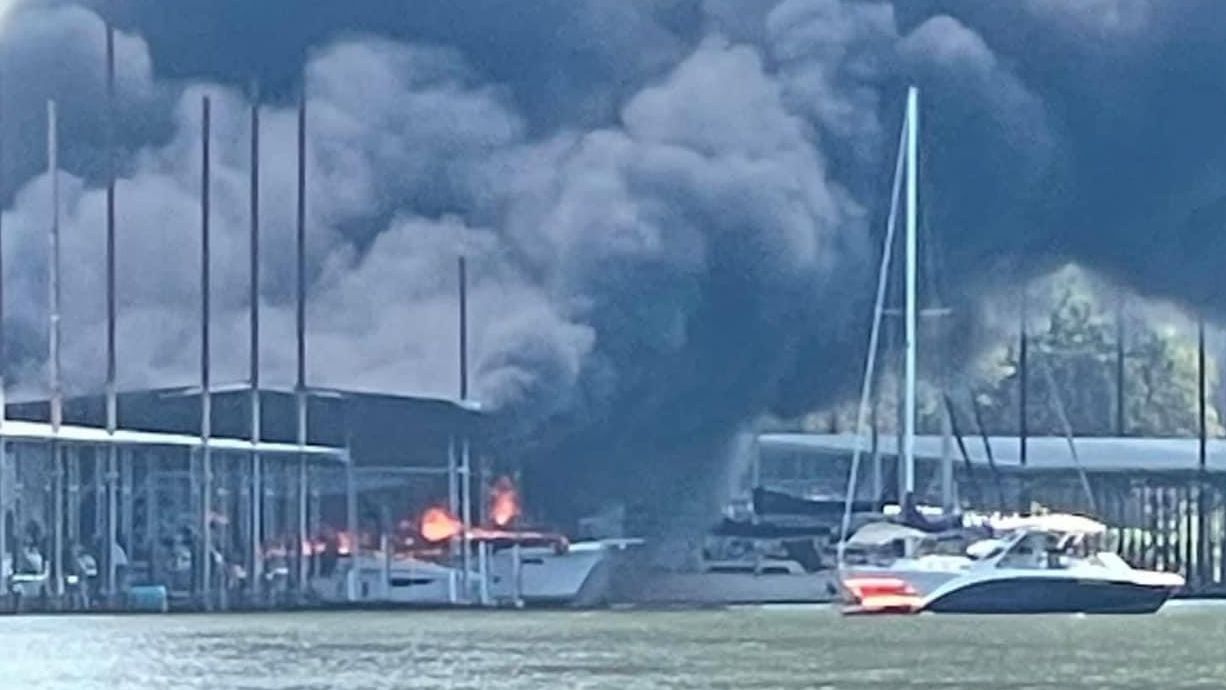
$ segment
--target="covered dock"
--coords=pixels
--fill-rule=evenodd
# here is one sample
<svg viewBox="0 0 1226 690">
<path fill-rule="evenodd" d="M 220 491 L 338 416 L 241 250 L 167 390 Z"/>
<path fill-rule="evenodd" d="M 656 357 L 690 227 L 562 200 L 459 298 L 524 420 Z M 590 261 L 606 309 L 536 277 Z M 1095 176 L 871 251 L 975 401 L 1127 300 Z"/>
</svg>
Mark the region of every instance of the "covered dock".
<svg viewBox="0 0 1226 690">
<path fill-rule="evenodd" d="M 923 501 L 940 503 L 946 476 L 951 480 L 953 500 L 959 507 L 983 510 L 1026 510 L 1034 506 L 1093 515 L 1110 524 L 1120 553 L 1134 565 L 1182 573 L 1189 583 L 1189 592 L 1204 595 L 1226 594 L 1226 439 L 1180 438 L 1140 437 L 1032 437 L 1002 436 L 965 436 L 960 441 L 938 435 L 920 435 L 915 438 L 916 485 Z M 763 485 L 800 496 L 843 497 L 857 440 L 852 434 L 773 433 L 758 435 L 758 471 Z M 897 437 L 883 436 L 863 441 L 860 479 L 856 488 L 857 498 L 897 500 Z"/>
<path fill-rule="evenodd" d="M 301 398 L 293 391 L 235 386 L 213 388 L 205 397 L 197 387 L 124 392 L 117 395 L 117 428 L 107 431 L 105 396 L 82 396 L 64 400 L 60 425 L 51 424 L 47 400 L 8 403 L 0 428 L 4 446 L 0 463 L 0 576 L 11 585 L 0 594 L 0 609 L 35 608 L 46 610 L 122 609 L 132 586 L 164 587 L 174 607 L 209 610 L 310 604 L 309 582 L 324 544 L 346 534 L 336 548 L 361 549 L 359 535 L 378 535 L 393 521 L 432 505 L 449 505 L 458 514 L 461 455 L 487 458 L 480 441 L 483 416 L 475 406 L 451 401 L 314 388 Z M 91 562 L 97 570 L 96 587 L 87 593 L 80 585 Z M 209 405 L 209 436 L 201 428 L 202 403 Z M 306 425 L 300 437 L 298 406 L 302 403 Z"/>
</svg>

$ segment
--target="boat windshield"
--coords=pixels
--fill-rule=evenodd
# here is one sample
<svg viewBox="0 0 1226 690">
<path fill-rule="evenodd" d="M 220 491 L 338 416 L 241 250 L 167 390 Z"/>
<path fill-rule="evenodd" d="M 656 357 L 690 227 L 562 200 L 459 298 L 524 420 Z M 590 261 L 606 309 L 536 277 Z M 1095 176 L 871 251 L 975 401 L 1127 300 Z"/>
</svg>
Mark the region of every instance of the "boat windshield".
<svg viewBox="0 0 1226 690">
<path fill-rule="evenodd" d="M 1092 534 L 1033 531 L 1028 533 L 1013 545 L 999 563 L 999 567 L 1010 568 L 1059 569 L 1070 567 L 1078 562 L 1093 558 L 1100 552 L 1112 550 L 1114 535 L 1107 533 Z"/>
</svg>

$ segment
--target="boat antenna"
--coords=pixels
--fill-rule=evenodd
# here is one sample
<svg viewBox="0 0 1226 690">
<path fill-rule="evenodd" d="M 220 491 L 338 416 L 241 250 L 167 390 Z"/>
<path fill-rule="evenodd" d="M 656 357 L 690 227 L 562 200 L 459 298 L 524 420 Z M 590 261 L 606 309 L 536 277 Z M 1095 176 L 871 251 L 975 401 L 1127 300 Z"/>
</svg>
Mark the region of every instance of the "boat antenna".
<svg viewBox="0 0 1226 690">
<path fill-rule="evenodd" d="M 909 122 L 904 120 L 893 179 L 889 214 L 887 221 L 869 341 L 857 418 L 856 434 L 841 524 L 837 553 L 837 566 L 840 571 L 843 566 L 846 541 L 848 537 L 858 475 L 873 389 L 872 385 L 874 377 L 880 330 L 888 284 L 896 226 L 897 212 L 906 151 L 905 145 Z"/>
</svg>

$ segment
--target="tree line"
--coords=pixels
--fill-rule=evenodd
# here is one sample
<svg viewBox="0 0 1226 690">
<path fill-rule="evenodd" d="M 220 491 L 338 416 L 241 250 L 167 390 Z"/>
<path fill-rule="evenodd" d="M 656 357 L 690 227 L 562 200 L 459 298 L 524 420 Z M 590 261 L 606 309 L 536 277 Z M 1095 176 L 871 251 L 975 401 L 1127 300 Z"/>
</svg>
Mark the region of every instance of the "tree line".
<svg viewBox="0 0 1226 690">
<path fill-rule="evenodd" d="M 1067 266 L 1026 286 L 1026 432 L 1032 435 L 1116 436 L 1188 437 L 1200 434 L 1200 368 L 1197 321 L 1176 309 L 1129 296 L 1121 301 L 1120 293 L 1077 266 Z M 935 363 L 926 356 L 917 387 L 917 428 L 923 433 L 940 433 L 946 404 L 954 410 L 955 421 L 963 433 L 1018 434 L 1021 426 L 1020 406 L 1023 373 L 1019 315 L 1014 328 L 989 335 L 969 363 Z M 858 400 L 850 400 L 793 420 L 765 420 L 766 428 L 826 432 L 853 432 Z M 877 427 L 881 433 L 895 433 L 900 385 L 895 353 L 886 350 L 875 398 Z M 1212 438 L 1224 434 L 1217 403 L 1220 384 L 1215 346 L 1207 348 L 1204 373 L 1207 432 Z M 952 367 L 953 375 L 936 375 L 944 367 Z M 939 356 L 943 349 L 929 346 Z"/>
</svg>

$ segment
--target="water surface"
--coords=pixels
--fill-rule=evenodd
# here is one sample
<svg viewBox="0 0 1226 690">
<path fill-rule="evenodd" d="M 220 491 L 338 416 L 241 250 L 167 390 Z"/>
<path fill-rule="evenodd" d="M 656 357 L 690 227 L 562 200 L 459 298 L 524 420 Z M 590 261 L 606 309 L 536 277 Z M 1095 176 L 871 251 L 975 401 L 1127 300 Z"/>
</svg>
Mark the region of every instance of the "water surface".
<svg viewBox="0 0 1226 690">
<path fill-rule="evenodd" d="M 1181 605 L 1145 617 L 986 617 L 926 616 L 883 619 L 845 619 L 827 610 L 810 608 L 675 612 L 430 612 L 261 614 L 257 615 L 0 618 L 0 687 L 87 690 L 98 688 L 565 688 L 1137 688 L 1226 688 L 1226 607 Z"/>
</svg>

